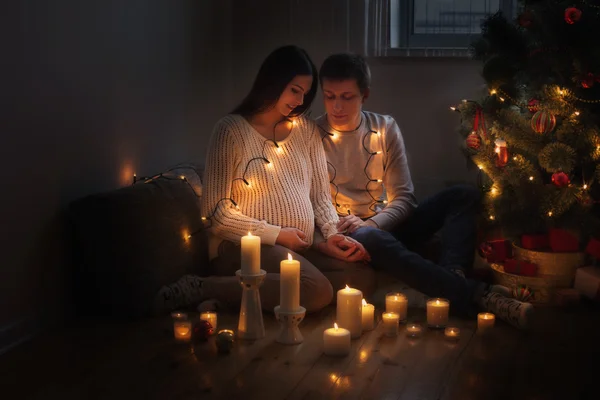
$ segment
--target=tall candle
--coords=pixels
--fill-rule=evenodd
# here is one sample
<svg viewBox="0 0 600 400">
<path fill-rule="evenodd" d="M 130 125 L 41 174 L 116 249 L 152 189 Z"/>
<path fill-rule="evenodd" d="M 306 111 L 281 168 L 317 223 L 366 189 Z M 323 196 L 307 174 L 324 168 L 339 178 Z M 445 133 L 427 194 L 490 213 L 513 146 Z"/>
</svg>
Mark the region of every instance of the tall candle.
<svg viewBox="0 0 600 400">
<path fill-rule="evenodd" d="M 362 331 L 370 331 L 374 329 L 374 305 L 367 303 L 365 299 L 362 299 Z"/>
<path fill-rule="evenodd" d="M 383 330 L 384 335 L 389 336 L 398 336 L 399 321 L 399 317 L 397 313 L 391 312 L 386 312 L 382 314 Z"/>
<path fill-rule="evenodd" d="M 200 315 L 200 320 L 204 320 L 210 323 L 213 329 L 213 333 L 217 332 L 217 313 L 215 312 L 208 311 L 206 312 L 202 312 Z"/>
<path fill-rule="evenodd" d="M 338 327 L 337 323 L 335 323 L 334 328 L 330 328 L 325 330 L 323 335 L 324 347 L 324 354 L 332 356 L 344 356 L 349 354 L 351 346 L 351 338 L 350 331 L 346 329 Z"/>
<path fill-rule="evenodd" d="M 288 259 L 280 261 L 280 310 L 286 312 L 295 311 L 299 309 L 300 305 L 300 262 L 292 258 L 291 254 L 288 253 Z"/>
<path fill-rule="evenodd" d="M 429 327 L 438 328 L 444 327 L 447 325 L 449 316 L 449 308 L 450 304 L 448 300 L 439 298 L 427 300 L 427 322 Z"/>
<path fill-rule="evenodd" d="M 174 336 L 176 340 L 186 342 L 191 340 L 192 332 L 192 322 L 188 320 L 176 320 L 174 323 Z"/>
<path fill-rule="evenodd" d="M 478 316 L 478 320 L 477 324 L 478 330 L 479 333 L 483 333 L 490 330 L 490 329 L 494 327 L 495 321 L 495 315 L 491 313 L 483 312 L 485 313 L 479 313 Z"/>
<path fill-rule="evenodd" d="M 388 293 L 386 296 L 386 312 L 394 312 L 398 314 L 400 321 L 407 321 L 407 315 L 408 301 L 405 295 L 396 291 L 395 293 Z"/>
<path fill-rule="evenodd" d="M 258 275 L 260 272 L 260 256 L 261 240 L 259 236 L 255 236 L 248 232 L 248 235 L 241 237 L 241 271 L 242 275 Z"/>
<path fill-rule="evenodd" d="M 337 309 L 336 318 L 340 327 L 348 329 L 351 334 L 351 338 L 355 339 L 360 337 L 362 333 L 362 292 L 357 289 L 351 288 L 347 286 L 343 289 L 338 290 L 337 295 Z"/>
</svg>

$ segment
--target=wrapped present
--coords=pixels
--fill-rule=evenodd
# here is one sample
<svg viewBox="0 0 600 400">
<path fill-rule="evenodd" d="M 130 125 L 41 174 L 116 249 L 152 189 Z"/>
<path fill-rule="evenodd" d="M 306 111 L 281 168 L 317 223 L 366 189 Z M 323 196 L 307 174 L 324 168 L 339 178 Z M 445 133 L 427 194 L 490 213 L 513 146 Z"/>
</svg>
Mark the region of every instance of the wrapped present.
<svg viewBox="0 0 600 400">
<path fill-rule="evenodd" d="M 600 267 L 588 266 L 576 269 L 574 288 L 584 296 L 590 299 L 600 301 Z"/>
<path fill-rule="evenodd" d="M 595 238 L 591 238 L 586 247 L 585 251 L 597 260 L 600 260 L 600 240 Z"/>
<path fill-rule="evenodd" d="M 532 234 L 527 235 L 523 234 L 521 238 L 521 247 L 530 250 L 536 250 L 545 249 L 549 247 L 549 238 L 548 234 L 542 234 L 530 235 Z"/>
<path fill-rule="evenodd" d="M 553 252 L 575 252 L 579 251 L 580 244 L 579 243 L 579 237 L 572 232 L 563 229 L 553 228 L 549 232 L 549 243 L 551 248 Z"/>
<path fill-rule="evenodd" d="M 504 271 L 507 273 L 523 276 L 536 276 L 538 268 L 536 264 L 523 260 L 518 260 L 513 258 L 505 259 L 504 266 Z"/>
<path fill-rule="evenodd" d="M 563 306 L 563 307 L 576 305 L 580 302 L 581 294 L 576 289 L 570 288 L 564 288 L 560 289 L 556 289 L 554 294 L 554 298 L 556 305 Z"/>
<path fill-rule="evenodd" d="M 494 263 L 503 262 L 508 258 L 512 257 L 512 248 L 511 244 L 508 240 L 500 239 L 498 240 L 493 240 L 487 241 L 481 244 L 480 249 L 480 254 L 487 259 L 488 263 Z"/>
</svg>

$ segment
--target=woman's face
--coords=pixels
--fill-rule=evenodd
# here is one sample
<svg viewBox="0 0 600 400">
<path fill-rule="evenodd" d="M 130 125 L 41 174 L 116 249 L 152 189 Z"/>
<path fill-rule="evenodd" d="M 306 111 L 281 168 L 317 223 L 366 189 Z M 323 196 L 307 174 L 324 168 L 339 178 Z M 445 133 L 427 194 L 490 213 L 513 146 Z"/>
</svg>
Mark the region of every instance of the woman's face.
<svg viewBox="0 0 600 400">
<path fill-rule="evenodd" d="M 312 84 L 313 79 L 311 75 L 296 75 L 288 84 L 280 96 L 275 106 L 275 107 L 282 115 L 287 116 L 297 107 L 303 104 L 305 94 L 309 92 Z"/>
</svg>

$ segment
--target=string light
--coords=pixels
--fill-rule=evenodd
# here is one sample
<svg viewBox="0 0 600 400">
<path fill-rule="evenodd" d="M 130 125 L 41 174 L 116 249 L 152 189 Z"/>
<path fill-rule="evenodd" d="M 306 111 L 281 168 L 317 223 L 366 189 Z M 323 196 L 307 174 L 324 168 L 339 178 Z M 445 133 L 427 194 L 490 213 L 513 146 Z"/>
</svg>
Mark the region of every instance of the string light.
<svg viewBox="0 0 600 400">
<path fill-rule="evenodd" d="M 583 188 L 585 191 L 588 187 L 588 185 L 586 184 L 585 185 L 584 183 Z"/>
<path fill-rule="evenodd" d="M 549 217 L 552 217 L 553 213 L 552 211 L 549 211 L 548 214 Z"/>
<path fill-rule="evenodd" d="M 495 216 L 493 215 L 491 215 L 490 214 L 489 219 L 493 221 L 494 219 L 495 221 Z"/>
<path fill-rule="evenodd" d="M 533 181 L 534 179 L 533 175 L 532 177 L 531 175 L 529 178 L 529 181 Z"/>
</svg>

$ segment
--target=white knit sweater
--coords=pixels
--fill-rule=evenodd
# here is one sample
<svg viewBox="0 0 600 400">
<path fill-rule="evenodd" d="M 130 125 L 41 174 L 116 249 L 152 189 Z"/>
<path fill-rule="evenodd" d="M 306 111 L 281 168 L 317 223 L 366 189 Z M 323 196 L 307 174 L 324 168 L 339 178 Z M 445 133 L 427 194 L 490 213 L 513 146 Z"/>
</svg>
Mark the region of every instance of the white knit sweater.
<svg viewBox="0 0 600 400">
<path fill-rule="evenodd" d="M 207 151 L 203 185 L 202 214 L 210 220 L 211 249 L 210 258 L 216 257 L 216 245 L 223 239 L 238 242 L 249 232 L 260 237 L 263 244 L 274 245 L 282 227 L 296 227 L 307 235 L 308 241 L 312 244 L 315 222 L 326 239 L 337 233 L 336 225 L 339 219 L 331 201 L 326 160 L 319 131 L 315 123 L 303 117 L 298 118 L 288 137 L 276 145 L 257 132 L 246 119 L 238 115 L 229 115 L 219 120 L 215 127 Z"/>
</svg>

